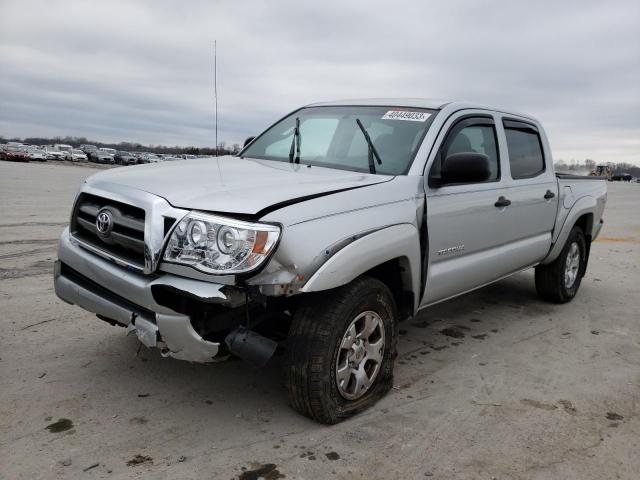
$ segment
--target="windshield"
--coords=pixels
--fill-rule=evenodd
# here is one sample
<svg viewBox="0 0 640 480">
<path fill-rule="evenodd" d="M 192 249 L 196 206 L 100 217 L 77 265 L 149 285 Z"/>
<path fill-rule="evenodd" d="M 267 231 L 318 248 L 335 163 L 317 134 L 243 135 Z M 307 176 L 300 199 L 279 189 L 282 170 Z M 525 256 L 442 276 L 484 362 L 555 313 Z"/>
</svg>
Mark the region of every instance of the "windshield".
<svg viewBox="0 0 640 480">
<path fill-rule="evenodd" d="M 355 120 L 359 119 L 369 135 L 383 164 L 376 166 L 376 173 L 392 175 L 406 174 L 436 111 L 418 108 L 383 106 L 332 106 L 330 107 L 308 107 L 294 112 L 268 129 L 241 153 L 241 157 L 247 157 L 289 162 L 292 143 L 297 118 L 300 124 L 299 133 L 300 163 L 369 173 L 369 145 Z"/>
</svg>

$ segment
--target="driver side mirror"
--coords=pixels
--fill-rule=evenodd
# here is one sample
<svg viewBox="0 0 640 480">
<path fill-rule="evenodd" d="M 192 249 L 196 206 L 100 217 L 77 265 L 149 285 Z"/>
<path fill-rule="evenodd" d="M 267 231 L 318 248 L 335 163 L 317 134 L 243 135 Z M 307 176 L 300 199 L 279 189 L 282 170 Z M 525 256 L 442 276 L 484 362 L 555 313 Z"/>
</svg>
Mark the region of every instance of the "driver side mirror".
<svg viewBox="0 0 640 480">
<path fill-rule="evenodd" d="M 488 156 L 480 153 L 470 152 L 454 153 L 446 157 L 441 166 L 441 185 L 451 184 L 472 183 L 478 183 L 487 181 L 491 174 Z"/>
<path fill-rule="evenodd" d="M 256 138 L 255 136 L 251 136 L 247 138 L 246 138 L 245 142 L 244 140 L 243 148 L 247 146 L 250 143 Z"/>
</svg>

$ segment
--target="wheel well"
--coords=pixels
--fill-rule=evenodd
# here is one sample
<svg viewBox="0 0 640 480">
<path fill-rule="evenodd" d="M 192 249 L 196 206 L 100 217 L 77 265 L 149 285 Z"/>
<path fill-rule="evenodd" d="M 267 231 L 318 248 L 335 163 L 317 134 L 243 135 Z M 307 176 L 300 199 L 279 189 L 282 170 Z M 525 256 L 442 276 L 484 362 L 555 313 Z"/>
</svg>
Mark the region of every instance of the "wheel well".
<svg viewBox="0 0 640 480">
<path fill-rule="evenodd" d="M 584 233 L 586 246 L 585 259 L 582 267 L 581 276 L 585 275 L 589 260 L 592 237 L 593 218 L 593 214 L 589 213 L 583 215 L 578 218 L 574 225 L 580 227 Z"/>
<path fill-rule="evenodd" d="M 577 219 L 574 225 L 579 226 L 582 230 L 588 243 L 592 242 L 591 241 L 591 235 L 593 224 L 593 213 L 589 213 L 581 216 Z"/>
<path fill-rule="evenodd" d="M 363 273 L 364 276 L 369 276 L 377 279 L 385 284 L 390 290 L 398 307 L 399 319 L 402 320 L 413 315 L 414 301 L 414 293 L 412 290 L 408 260 L 402 256 L 383 263 Z"/>
</svg>

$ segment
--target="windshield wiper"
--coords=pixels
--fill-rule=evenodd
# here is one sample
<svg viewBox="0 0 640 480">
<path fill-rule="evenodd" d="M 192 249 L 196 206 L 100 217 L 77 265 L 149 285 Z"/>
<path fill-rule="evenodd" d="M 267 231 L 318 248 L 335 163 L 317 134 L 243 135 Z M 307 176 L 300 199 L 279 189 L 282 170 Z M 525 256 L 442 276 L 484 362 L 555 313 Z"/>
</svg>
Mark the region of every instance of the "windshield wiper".
<svg viewBox="0 0 640 480">
<path fill-rule="evenodd" d="M 290 149 L 289 156 L 290 163 L 294 163 L 294 149 L 296 153 L 295 163 L 299 163 L 300 157 L 300 133 L 299 129 L 300 123 L 298 116 L 295 120 L 296 122 L 294 130 L 292 141 Z"/>
<path fill-rule="evenodd" d="M 378 163 L 378 165 L 382 165 L 382 162 L 378 153 L 367 131 L 360 120 L 356 118 L 356 122 L 363 134 L 368 145 L 368 156 L 369 170 L 371 174 L 376 174 L 376 170 L 374 160 L 374 155 Z"/>
</svg>

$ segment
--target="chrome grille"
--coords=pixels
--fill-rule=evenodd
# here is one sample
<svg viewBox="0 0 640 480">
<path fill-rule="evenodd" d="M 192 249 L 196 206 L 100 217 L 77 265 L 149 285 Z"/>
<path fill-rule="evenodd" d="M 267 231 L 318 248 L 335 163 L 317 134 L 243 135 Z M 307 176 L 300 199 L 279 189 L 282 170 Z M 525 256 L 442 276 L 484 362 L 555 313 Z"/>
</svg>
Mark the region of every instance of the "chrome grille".
<svg viewBox="0 0 640 480">
<path fill-rule="evenodd" d="M 70 225 L 72 235 L 80 241 L 119 259 L 137 266 L 142 269 L 145 265 L 145 210 L 131 205 L 119 202 L 106 198 L 86 193 L 81 193 L 76 203 Z M 101 234 L 97 228 L 97 217 L 100 212 L 108 212 L 111 218 L 110 231 L 106 234 Z"/>
</svg>

